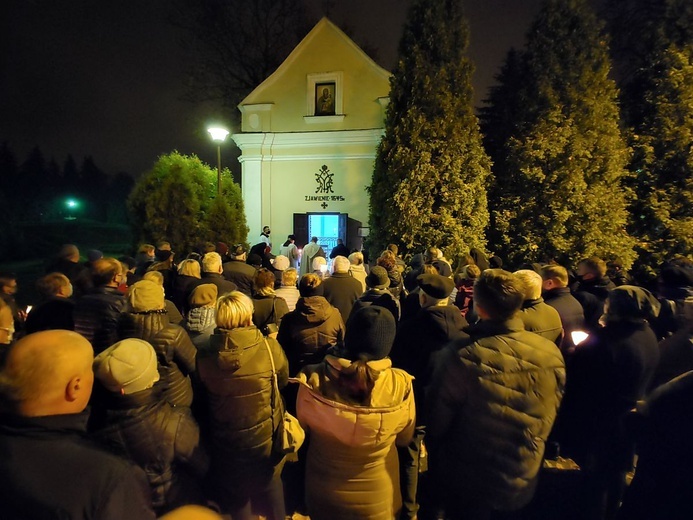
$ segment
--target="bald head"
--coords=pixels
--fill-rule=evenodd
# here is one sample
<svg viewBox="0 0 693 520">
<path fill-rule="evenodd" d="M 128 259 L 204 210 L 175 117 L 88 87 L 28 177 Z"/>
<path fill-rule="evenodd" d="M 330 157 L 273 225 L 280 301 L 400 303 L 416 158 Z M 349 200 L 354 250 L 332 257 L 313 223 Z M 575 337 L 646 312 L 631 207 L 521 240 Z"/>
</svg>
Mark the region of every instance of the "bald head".
<svg viewBox="0 0 693 520">
<path fill-rule="evenodd" d="M 91 344 L 82 336 L 74 332 L 63 330 L 51 330 L 31 334 L 21 339 L 11 348 L 7 358 L 5 367 L 0 374 L 0 392 L 18 414 L 29 417 L 78 413 L 84 410 L 90 397 L 94 378 L 92 369 L 93 351 Z"/>
</svg>

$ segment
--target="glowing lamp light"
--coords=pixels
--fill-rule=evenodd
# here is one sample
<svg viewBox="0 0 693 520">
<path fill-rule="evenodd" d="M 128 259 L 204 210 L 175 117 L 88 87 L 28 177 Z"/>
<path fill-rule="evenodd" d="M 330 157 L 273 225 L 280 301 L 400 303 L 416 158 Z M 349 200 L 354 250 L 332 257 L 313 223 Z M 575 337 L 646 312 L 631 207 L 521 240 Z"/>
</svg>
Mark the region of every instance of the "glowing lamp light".
<svg viewBox="0 0 693 520">
<path fill-rule="evenodd" d="M 77 207 L 78 206 L 78 202 L 73 199 L 68 199 L 66 202 L 67 207 L 73 209 Z"/>
<path fill-rule="evenodd" d="M 586 340 L 589 336 L 589 334 L 583 331 L 572 331 L 571 334 L 571 338 L 574 345 L 577 346 Z"/>
<path fill-rule="evenodd" d="M 211 127 L 207 129 L 211 136 L 212 140 L 218 142 L 223 142 L 230 132 L 226 129 L 221 127 Z"/>
</svg>

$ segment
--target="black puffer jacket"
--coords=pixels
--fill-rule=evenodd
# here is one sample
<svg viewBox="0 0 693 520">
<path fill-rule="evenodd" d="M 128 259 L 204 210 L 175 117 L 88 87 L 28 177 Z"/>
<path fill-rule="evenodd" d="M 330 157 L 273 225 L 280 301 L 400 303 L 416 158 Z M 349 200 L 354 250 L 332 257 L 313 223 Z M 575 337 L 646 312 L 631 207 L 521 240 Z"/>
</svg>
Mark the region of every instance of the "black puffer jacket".
<svg viewBox="0 0 693 520">
<path fill-rule="evenodd" d="M 427 432 L 437 476 L 461 496 L 474 496 L 495 509 L 514 510 L 524 506 L 532 497 L 544 453 L 545 443 L 555 419 L 565 384 L 565 370 L 563 358 L 558 348 L 548 340 L 525 330 L 519 317 L 504 322 L 482 321 L 466 329 L 471 338 L 455 342 L 436 359 L 436 367 L 427 400 L 429 406 Z"/>
<path fill-rule="evenodd" d="M 344 339 L 345 327 L 339 311 L 328 303 L 324 297 L 320 296 L 302 297 L 297 302 L 295 310 L 284 315 L 277 339 L 288 356 L 290 374 L 294 375 L 304 366 L 321 362 L 328 348 L 341 345 Z"/>
<path fill-rule="evenodd" d="M 96 355 L 118 341 L 118 326 L 119 320 L 126 307 L 126 300 L 124 295 L 115 288 L 107 287 L 101 287 L 95 289 L 90 293 L 79 298 L 76 302 L 73 313 L 74 325 L 74 330 L 90 341 Z"/>
<path fill-rule="evenodd" d="M 148 313 L 128 313 L 124 315 L 121 324 L 121 337 L 126 338 L 139 338 L 151 343 L 157 354 L 161 385 L 163 389 L 162 397 L 172 405 L 190 407 L 193 399 L 193 393 L 190 376 L 195 371 L 195 359 L 197 351 L 185 329 L 177 325 L 170 324 L 167 315 L 162 312 L 156 311 Z"/>
<path fill-rule="evenodd" d="M 128 395 L 110 394 L 104 399 L 105 408 L 93 426 L 95 437 L 112 451 L 132 461 L 145 471 L 152 490 L 152 502 L 158 514 L 188 503 L 202 503 L 202 494 L 196 482 L 205 475 L 208 468 L 208 458 L 201 446 L 198 425 L 186 408 L 174 408 L 159 397 L 157 387 Z"/>
<path fill-rule="evenodd" d="M 285 355 L 277 341 L 271 338 L 264 338 L 255 325 L 231 330 L 218 329 L 210 338 L 210 348 L 201 352 L 197 361 L 199 379 L 203 385 L 209 413 L 211 476 L 218 495 L 228 488 L 232 494 L 236 480 L 268 473 L 278 461 L 272 450 L 273 434 L 283 417 L 284 409 L 279 396 L 274 396 L 271 363 L 265 340 L 270 347 L 276 369 L 279 389 L 288 383 L 288 364 Z"/>
</svg>

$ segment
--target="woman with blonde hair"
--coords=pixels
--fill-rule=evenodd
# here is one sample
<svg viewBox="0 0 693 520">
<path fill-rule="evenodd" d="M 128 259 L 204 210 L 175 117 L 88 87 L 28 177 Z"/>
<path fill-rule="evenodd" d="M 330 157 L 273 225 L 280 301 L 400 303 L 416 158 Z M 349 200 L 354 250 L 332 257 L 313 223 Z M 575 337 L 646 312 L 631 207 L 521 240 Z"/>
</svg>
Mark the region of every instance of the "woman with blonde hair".
<svg viewBox="0 0 693 520">
<path fill-rule="evenodd" d="M 198 374 L 205 394 L 209 415 L 209 448 L 211 459 L 208 487 L 214 500 L 220 505 L 223 513 L 228 514 L 235 520 L 250 519 L 252 513 L 259 513 L 271 520 L 284 520 L 285 512 L 281 473 L 284 457 L 273 451 L 273 440 L 283 419 L 284 405 L 273 388 L 273 373 L 276 373 L 278 388 L 284 387 L 288 380 L 288 363 L 283 351 L 276 339 L 264 337 L 253 323 L 253 304 L 251 299 L 239 291 L 233 291 L 220 297 L 216 305 L 217 330 L 210 338 L 209 348 L 198 353 Z M 254 510 L 264 505 L 265 511 Z"/>
<path fill-rule="evenodd" d="M 201 283 L 201 269 L 200 264 L 197 260 L 191 259 L 185 259 L 179 264 L 177 274 L 173 282 L 170 298 L 183 315 L 187 315 L 188 308 L 188 299 L 194 288 Z"/>
</svg>

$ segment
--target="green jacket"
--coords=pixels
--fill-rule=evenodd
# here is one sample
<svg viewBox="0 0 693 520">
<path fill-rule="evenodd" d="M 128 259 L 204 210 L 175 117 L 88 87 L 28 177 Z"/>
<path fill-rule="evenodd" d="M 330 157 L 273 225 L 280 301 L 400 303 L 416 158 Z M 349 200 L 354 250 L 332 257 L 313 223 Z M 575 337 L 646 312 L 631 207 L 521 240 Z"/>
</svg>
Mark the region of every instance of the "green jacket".
<svg viewBox="0 0 693 520">
<path fill-rule="evenodd" d="M 565 370 L 563 357 L 555 344 L 533 333 L 525 331 L 521 320 L 516 317 L 505 322 L 483 321 L 467 329 L 470 338 L 453 343 L 435 359 L 435 370 L 427 397 L 428 408 L 427 441 L 432 454 L 431 469 L 452 491 L 475 497 L 497 510 L 515 510 L 525 505 L 533 495 L 548 436 L 554 423 L 565 385 Z"/>
</svg>

